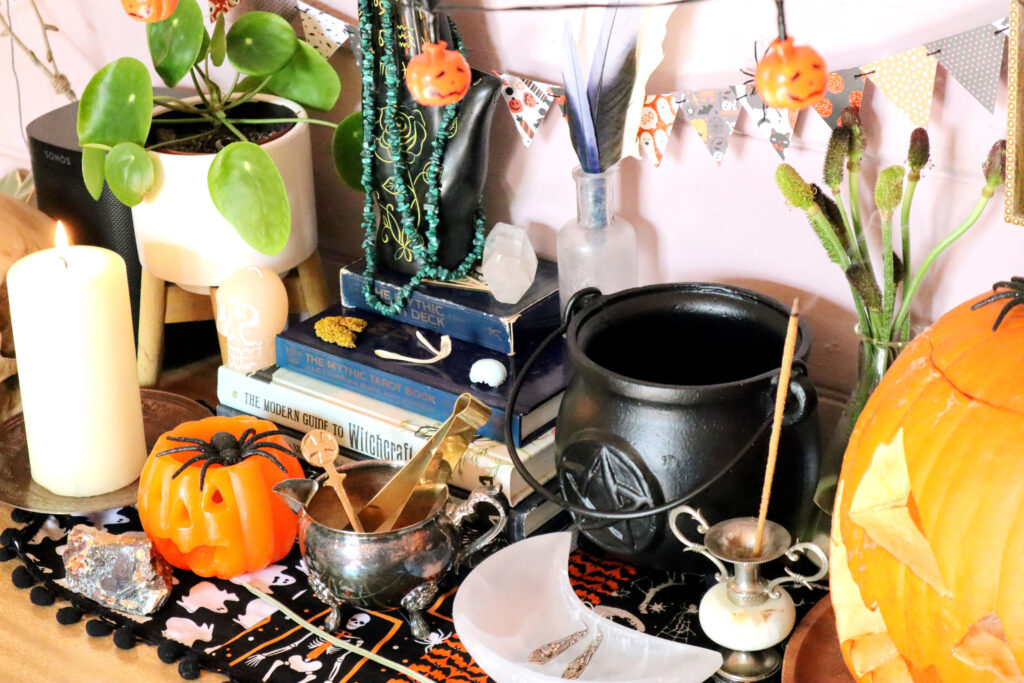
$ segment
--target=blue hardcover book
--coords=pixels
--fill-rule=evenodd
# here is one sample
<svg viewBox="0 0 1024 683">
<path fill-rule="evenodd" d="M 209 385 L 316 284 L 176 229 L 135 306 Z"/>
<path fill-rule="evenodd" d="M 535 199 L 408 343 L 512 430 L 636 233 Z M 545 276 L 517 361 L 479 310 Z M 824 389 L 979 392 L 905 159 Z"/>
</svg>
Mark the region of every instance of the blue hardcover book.
<svg viewBox="0 0 1024 683">
<path fill-rule="evenodd" d="M 538 259 L 537 272 L 532 286 L 516 304 L 498 303 L 489 292 L 446 284 L 429 282 L 421 284 L 412 292 L 404 309 L 394 317 L 405 322 L 510 355 L 558 327 L 560 314 L 557 267 L 554 262 Z M 345 306 L 372 311 L 364 296 L 365 260 L 359 260 L 340 269 L 341 302 Z M 401 288 L 408 277 L 386 272 L 375 273 L 375 292 L 382 301 L 390 301 Z"/>
<path fill-rule="evenodd" d="M 375 314 L 335 305 L 319 314 L 291 327 L 276 338 L 276 365 L 442 421 L 448 417 L 459 395 L 468 391 L 492 408 L 491 420 L 479 431 L 481 435 L 504 442 L 505 409 L 511 385 L 529 354 L 529 347 L 515 357 L 453 338 L 451 354 L 433 364 L 415 364 L 381 358 L 374 351 L 385 350 L 408 357 L 425 358 L 432 355 L 416 339 L 417 327 Z M 571 376 L 566 357 L 564 340 L 560 339 L 548 347 L 535 364 L 521 390 L 514 413 L 510 417 L 514 443 L 518 446 L 554 423 L 563 392 Z M 357 349 L 348 349 L 319 339 L 313 330 L 318 320 L 329 316 L 357 316 L 367 321 L 367 328 L 357 336 Z M 507 379 L 497 388 L 470 382 L 469 375 L 472 363 L 485 358 L 494 359 L 504 365 L 508 373 Z M 430 342 L 437 348 L 440 342 L 435 334 L 427 333 Z"/>
</svg>

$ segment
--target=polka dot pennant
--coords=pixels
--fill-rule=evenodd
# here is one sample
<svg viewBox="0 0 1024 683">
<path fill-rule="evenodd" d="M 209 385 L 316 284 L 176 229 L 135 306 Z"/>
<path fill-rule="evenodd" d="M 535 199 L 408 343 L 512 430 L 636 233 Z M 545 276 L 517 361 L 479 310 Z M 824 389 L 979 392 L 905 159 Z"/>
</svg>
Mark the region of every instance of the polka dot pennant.
<svg viewBox="0 0 1024 683">
<path fill-rule="evenodd" d="M 1006 42 L 1006 32 L 1000 32 L 990 24 L 981 27 L 925 44 L 927 49 L 949 73 L 961 85 L 990 112 L 994 112 L 1003 54 Z"/>
<path fill-rule="evenodd" d="M 862 101 L 864 85 L 864 78 L 859 67 L 830 72 L 827 78 L 825 95 L 812 107 L 831 128 L 835 129 L 838 125 L 842 110 L 849 106 L 859 109 Z"/>
<path fill-rule="evenodd" d="M 861 71 L 917 126 L 927 127 L 930 118 L 937 62 L 934 56 L 928 54 L 929 50 L 923 45 L 862 66 Z"/>
<path fill-rule="evenodd" d="M 348 38 L 349 34 L 346 29 L 344 21 L 315 8 L 304 2 L 298 3 L 305 40 L 324 57 L 329 59 Z"/>
</svg>

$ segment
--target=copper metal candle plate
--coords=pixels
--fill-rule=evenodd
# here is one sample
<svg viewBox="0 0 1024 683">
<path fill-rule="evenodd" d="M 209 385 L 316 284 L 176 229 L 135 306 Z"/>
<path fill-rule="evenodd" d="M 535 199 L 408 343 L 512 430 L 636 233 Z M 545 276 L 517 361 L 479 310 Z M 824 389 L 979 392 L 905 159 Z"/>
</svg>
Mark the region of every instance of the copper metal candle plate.
<svg viewBox="0 0 1024 683">
<path fill-rule="evenodd" d="M 23 416 L 19 414 L 0 425 L 0 502 L 30 511 L 53 514 L 79 514 L 136 504 L 137 500 L 138 480 L 114 492 L 90 497 L 68 497 L 54 494 L 31 479 L 27 445 Z M 176 394 L 143 388 L 141 394 L 147 451 L 151 451 L 160 435 L 187 421 L 201 419 L 212 415 L 207 408 L 196 402 Z M 68 434 L 68 448 L 74 448 L 74 435 Z"/>
</svg>

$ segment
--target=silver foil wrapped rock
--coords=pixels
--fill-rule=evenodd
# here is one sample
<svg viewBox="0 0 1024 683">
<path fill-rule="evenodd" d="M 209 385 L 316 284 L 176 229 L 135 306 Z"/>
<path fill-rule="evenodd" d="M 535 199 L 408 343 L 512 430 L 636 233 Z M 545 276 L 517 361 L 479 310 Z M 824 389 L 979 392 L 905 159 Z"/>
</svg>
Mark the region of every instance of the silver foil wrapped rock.
<svg viewBox="0 0 1024 683">
<path fill-rule="evenodd" d="M 114 534 L 86 525 L 76 525 L 67 536 L 67 545 L 63 552 L 65 579 L 68 588 L 108 608 L 138 615 L 148 615 L 160 608 L 172 591 L 172 569 L 155 550 L 151 542 L 143 532 L 130 532 Z"/>
</svg>

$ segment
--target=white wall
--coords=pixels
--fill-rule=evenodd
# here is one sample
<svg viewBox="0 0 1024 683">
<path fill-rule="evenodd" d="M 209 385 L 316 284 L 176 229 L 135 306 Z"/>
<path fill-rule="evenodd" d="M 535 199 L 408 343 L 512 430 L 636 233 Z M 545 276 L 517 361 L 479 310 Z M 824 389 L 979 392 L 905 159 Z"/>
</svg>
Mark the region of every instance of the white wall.
<svg viewBox="0 0 1024 683">
<path fill-rule="evenodd" d="M 851 383 L 855 364 L 850 295 L 841 273 L 828 262 L 802 214 L 787 207 L 773 184 L 774 170 L 780 160 L 766 141 L 753 136 L 752 121 L 742 117 L 725 162 L 718 168 L 692 129 L 679 122 L 661 168 L 628 159 L 621 170 L 623 214 L 637 227 L 642 251 L 642 279 L 646 282 L 682 280 L 718 280 L 749 286 L 787 300 L 798 293 L 816 340 L 811 373 L 822 385 L 843 386 Z M 798 41 L 814 44 L 833 68 L 849 67 L 997 19 L 1008 11 L 1005 1 L 986 0 L 788 0 L 789 28 Z M 917 190 L 913 222 L 915 255 L 919 258 L 969 211 L 982 184 L 980 166 L 992 141 L 1005 136 L 1005 72 L 996 113 L 992 116 L 940 68 L 930 128 L 934 161 Z M 490 218 L 527 225 L 540 254 L 553 257 L 556 231 L 575 211 L 571 170 L 576 164 L 564 122 L 551 115 L 528 150 L 523 147 L 508 115 L 499 110 L 494 121 L 486 204 Z M 670 21 L 665 60 L 652 79 L 651 91 L 723 86 L 743 80 L 737 69 L 750 65 L 753 41 L 773 34 L 774 4 L 767 0 L 710 0 L 678 8 Z M 1002 192 L 976 227 L 936 268 L 917 299 L 919 318 L 927 320 L 1003 278 L 1024 272 L 1024 230 L 1002 222 Z M 123 15 L 116 1 L 38 0 L 45 16 L 63 30 L 53 38 L 56 57 L 79 93 L 95 69 L 115 57 L 130 53 L 148 63 L 143 28 Z M 562 24 L 558 13 L 465 14 L 458 17 L 474 66 L 484 69 L 500 68 L 550 82 L 560 82 L 559 45 Z M 358 252 L 361 197 L 336 181 L 326 159 L 328 131 L 324 129 L 313 142 L 320 151 L 317 174 L 322 247 L 330 256 Z M 866 174 L 870 179 L 879 167 L 904 162 L 911 124 L 882 94 L 869 84 L 862 109 L 869 140 Z M 8 46 L 0 39 L 0 172 L 29 163 L 18 129 Z M 829 130 L 814 112 L 804 112 L 786 159 L 810 179 L 817 179 Z M 63 103 L 20 55 L 15 58 L 22 84 L 25 121 Z M 332 117 L 336 120 L 358 107 L 358 77 L 350 54 L 343 49 L 332 61 L 342 74 L 344 94 Z M 31 8 L 25 0 L 10 0 L 16 29 L 36 44 Z M 356 10 L 352 0 L 327 0 L 350 19 Z"/>
</svg>

